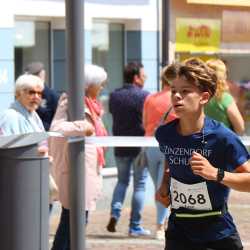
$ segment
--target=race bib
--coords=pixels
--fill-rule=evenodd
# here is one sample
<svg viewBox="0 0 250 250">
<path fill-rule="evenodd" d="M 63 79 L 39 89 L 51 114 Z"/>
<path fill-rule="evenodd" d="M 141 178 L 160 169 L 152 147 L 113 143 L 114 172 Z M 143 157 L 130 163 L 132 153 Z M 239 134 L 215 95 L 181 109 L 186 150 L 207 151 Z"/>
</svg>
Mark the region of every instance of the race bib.
<svg viewBox="0 0 250 250">
<path fill-rule="evenodd" d="M 170 187 L 171 193 L 171 202 L 172 208 L 177 209 L 181 207 L 196 210 L 212 210 L 212 207 L 207 188 L 206 182 L 203 182 L 195 184 L 185 184 L 180 182 L 173 178 L 171 178 L 171 183 Z"/>
</svg>

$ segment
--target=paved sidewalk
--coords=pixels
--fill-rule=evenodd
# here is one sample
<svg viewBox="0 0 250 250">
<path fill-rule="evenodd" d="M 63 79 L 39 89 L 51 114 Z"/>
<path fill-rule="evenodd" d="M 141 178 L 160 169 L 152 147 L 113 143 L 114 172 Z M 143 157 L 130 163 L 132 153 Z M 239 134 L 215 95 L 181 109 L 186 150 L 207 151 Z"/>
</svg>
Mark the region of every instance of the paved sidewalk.
<svg viewBox="0 0 250 250">
<path fill-rule="evenodd" d="M 117 226 L 117 233 L 109 233 L 106 229 L 106 225 L 109 219 L 109 211 L 107 210 L 101 211 L 99 210 L 91 213 L 89 219 L 89 223 L 86 230 L 86 249 L 90 250 L 152 250 L 156 250 L 163 249 L 164 241 L 154 240 L 153 236 L 141 238 L 132 238 L 128 236 L 129 212 L 129 208 L 124 208 L 121 218 Z M 143 226 L 148 229 L 154 232 L 154 228 L 153 219 L 155 216 L 155 210 L 153 206 L 148 206 L 144 208 L 143 219 Z M 52 241 L 56 228 L 58 221 L 58 213 L 54 213 L 51 219 L 50 241 Z"/>
<path fill-rule="evenodd" d="M 128 237 L 129 210 L 128 208 L 124 208 L 121 219 L 118 224 L 116 233 L 110 233 L 106 231 L 106 225 L 109 219 L 109 212 L 107 209 L 95 211 L 90 214 L 89 223 L 86 230 L 86 249 L 91 250 L 157 250 L 164 249 L 164 241 L 155 240 L 153 237 L 142 238 L 141 239 Z M 242 193 L 233 191 L 231 195 L 230 204 L 230 210 L 234 218 L 236 224 L 238 228 L 245 247 L 244 250 L 250 250 L 250 193 Z M 153 232 L 155 228 L 154 224 L 155 218 L 155 208 L 152 206 L 146 206 L 143 215 L 143 226 Z M 52 242 L 58 219 L 58 212 L 52 214 L 53 215 L 51 219 L 51 235 L 50 239 Z"/>
</svg>

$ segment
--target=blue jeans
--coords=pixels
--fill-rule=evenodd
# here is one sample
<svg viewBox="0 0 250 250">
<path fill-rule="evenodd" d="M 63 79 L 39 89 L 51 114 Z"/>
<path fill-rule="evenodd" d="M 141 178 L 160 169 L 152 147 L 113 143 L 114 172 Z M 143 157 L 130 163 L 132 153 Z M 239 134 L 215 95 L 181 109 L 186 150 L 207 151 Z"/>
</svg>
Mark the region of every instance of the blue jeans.
<svg viewBox="0 0 250 250">
<path fill-rule="evenodd" d="M 147 163 L 148 169 L 153 181 L 155 189 L 156 191 L 160 186 L 162 181 L 164 170 L 164 156 L 160 151 L 158 147 L 151 147 L 146 149 L 145 153 L 146 151 Z M 161 204 L 160 202 L 156 201 L 157 217 L 157 224 L 159 224 L 163 225 L 165 221 L 168 216 L 168 209 Z"/>
<path fill-rule="evenodd" d="M 112 199 L 111 208 L 111 216 L 116 218 L 117 220 L 120 218 L 122 207 L 130 180 L 131 172 L 132 167 L 133 169 L 133 191 L 131 209 L 130 228 L 138 228 L 141 223 L 141 213 L 144 206 L 145 191 L 145 187 L 148 174 L 147 167 L 139 167 L 134 164 L 135 157 L 116 157 L 116 161 L 118 173 L 118 181 L 114 190 Z"/>
<path fill-rule="evenodd" d="M 60 220 L 56 233 L 53 244 L 51 250 L 70 250 L 70 210 L 63 207 L 62 206 L 62 210 Z M 86 225 L 88 221 L 88 211 L 85 211 L 85 215 Z"/>
</svg>

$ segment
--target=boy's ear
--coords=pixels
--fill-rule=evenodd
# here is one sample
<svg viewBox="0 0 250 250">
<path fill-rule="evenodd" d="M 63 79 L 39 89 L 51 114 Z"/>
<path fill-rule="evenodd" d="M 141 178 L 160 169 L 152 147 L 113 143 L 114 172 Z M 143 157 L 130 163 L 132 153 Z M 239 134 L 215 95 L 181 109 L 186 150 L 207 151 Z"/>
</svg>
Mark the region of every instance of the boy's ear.
<svg viewBox="0 0 250 250">
<path fill-rule="evenodd" d="M 203 92 L 201 98 L 201 104 L 205 105 L 206 104 L 208 103 L 210 99 L 210 95 L 209 92 Z"/>
</svg>

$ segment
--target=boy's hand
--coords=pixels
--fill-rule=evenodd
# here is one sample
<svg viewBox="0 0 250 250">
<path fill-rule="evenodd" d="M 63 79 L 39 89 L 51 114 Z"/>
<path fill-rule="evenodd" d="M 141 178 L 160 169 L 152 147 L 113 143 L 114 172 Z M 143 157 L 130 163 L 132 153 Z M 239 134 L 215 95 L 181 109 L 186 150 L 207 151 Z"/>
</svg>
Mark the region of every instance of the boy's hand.
<svg viewBox="0 0 250 250">
<path fill-rule="evenodd" d="M 167 192 L 166 188 L 164 188 L 160 187 L 157 191 L 155 195 L 155 200 L 159 202 L 166 207 L 169 207 L 170 203 L 170 197 L 168 193 Z"/>
<path fill-rule="evenodd" d="M 196 152 L 193 152 L 192 156 L 189 161 L 190 162 L 191 168 L 194 174 L 198 175 L 208 180 L 217 180 L 217 177 L 218 169 L 212 166 L 207 159 L 200 154 Z"/>
</svg>

